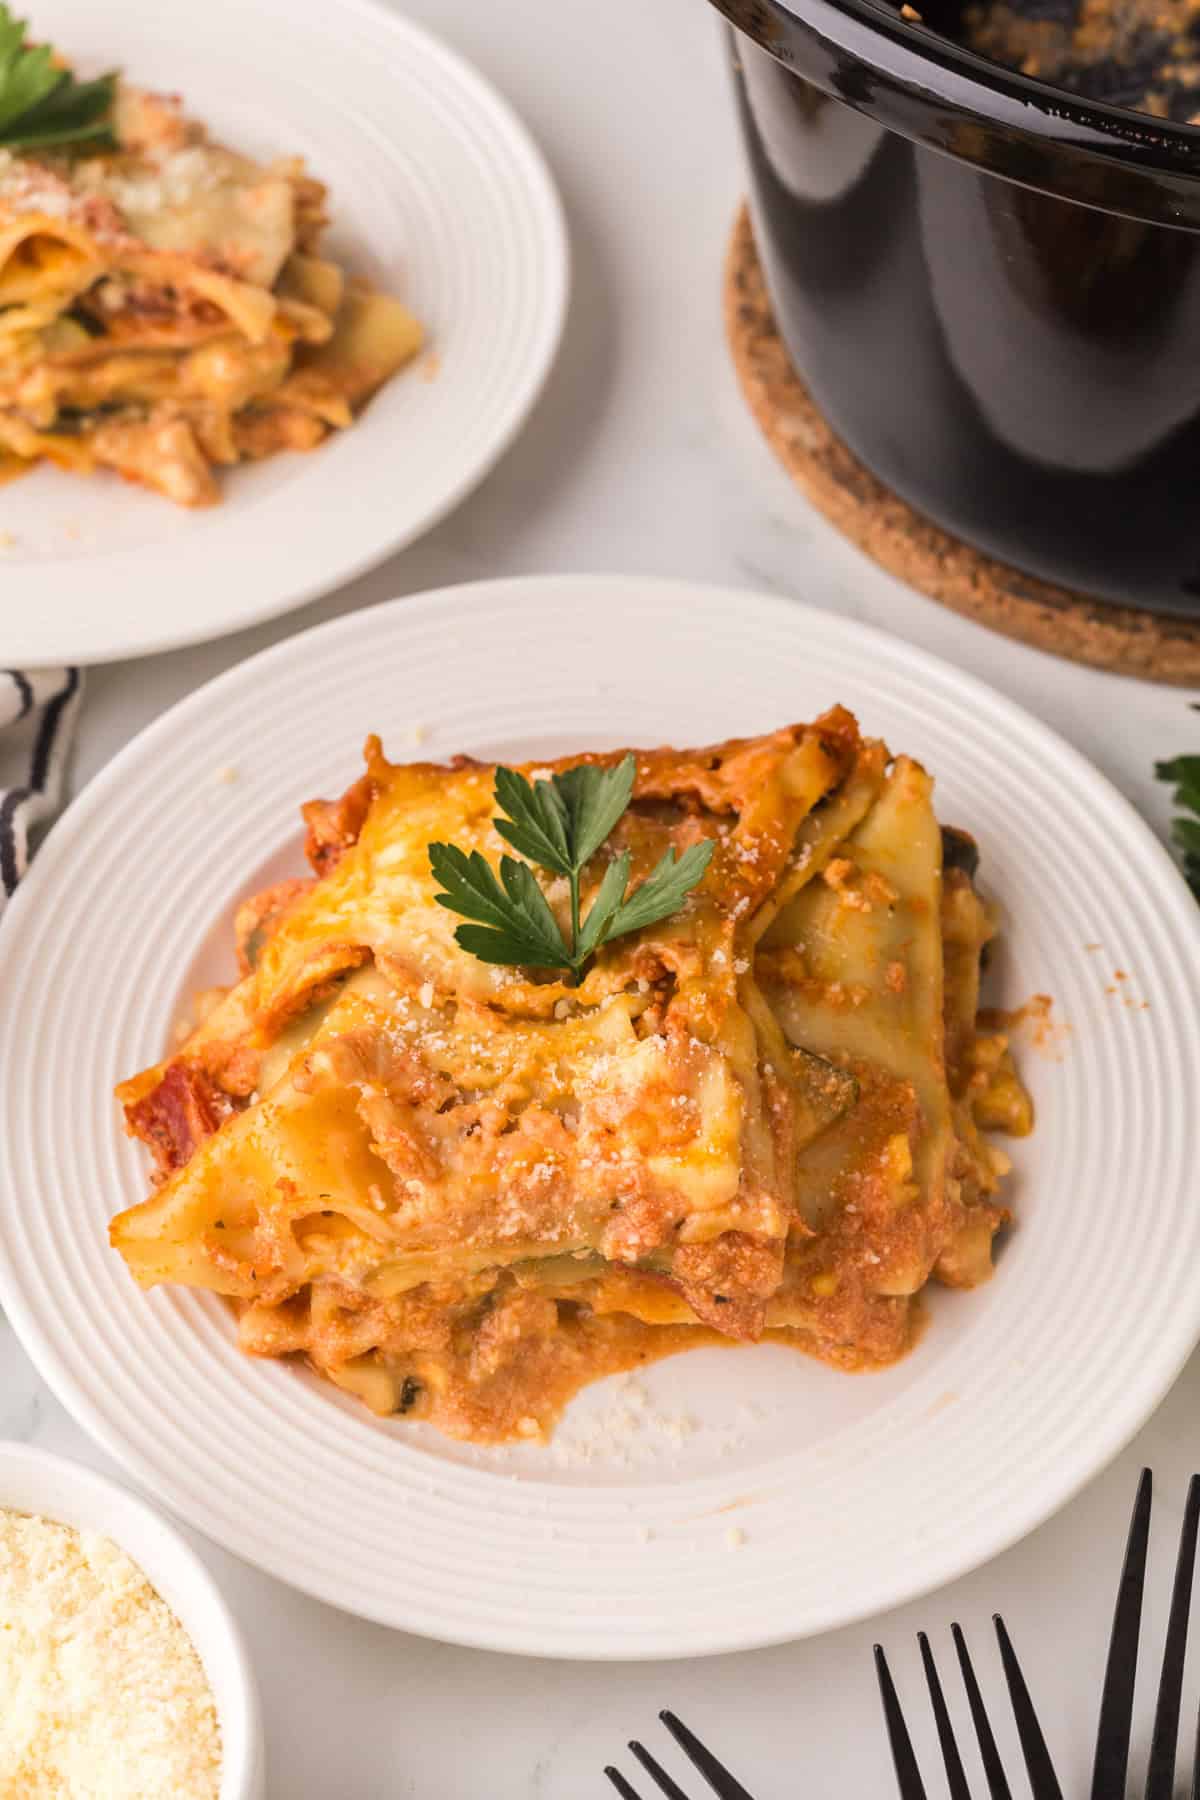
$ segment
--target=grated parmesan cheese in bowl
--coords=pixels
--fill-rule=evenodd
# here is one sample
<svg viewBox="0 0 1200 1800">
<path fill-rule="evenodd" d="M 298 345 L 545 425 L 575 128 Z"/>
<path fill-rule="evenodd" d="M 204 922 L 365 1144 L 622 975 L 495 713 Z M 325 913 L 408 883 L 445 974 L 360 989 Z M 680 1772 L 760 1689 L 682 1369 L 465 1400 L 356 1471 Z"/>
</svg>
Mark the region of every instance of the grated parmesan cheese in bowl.
<svg viewBox="0 0 1200 1800">
<path fill-rule="evenodd" d="M 70 1462 L 18 1444 L 0 1443 L 0 1800 L 263 1800 L 263 1743 L 255 1683 L 238 1631 L 211 1577 L 174 1528 L 122 1488 Z"/>
<path fill-rule="evenodd" d="M 109 1538 L 40 1517 L 0 1509 L 0 1691 L 7 1699 L 0 1711 L 0 1800 L 159 1800 L 219 1800 L 221 1765 L 220 1731 L 211 1689 L 189 1636 L 138 1566 Z"/>
</svg>

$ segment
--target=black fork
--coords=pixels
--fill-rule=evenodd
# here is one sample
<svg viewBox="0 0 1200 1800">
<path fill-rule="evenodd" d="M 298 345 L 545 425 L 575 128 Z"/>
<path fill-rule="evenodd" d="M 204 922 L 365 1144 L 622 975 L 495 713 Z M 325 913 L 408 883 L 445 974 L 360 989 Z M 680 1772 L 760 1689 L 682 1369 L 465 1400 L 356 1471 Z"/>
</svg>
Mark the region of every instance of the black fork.
<svg viewBox="0 0 1200 1800">
<path fill-rule="evenodd" d="M 997 1614 L 994 1619 L 1004 1672 L 1034 1800 L 1064 1800 L 1023 1674 L 1003 1620 Z M 884 1650 L 876 1644 L 875 1659 L 885 1718 L 901 1800 L 929 1800 Z M 961 1628 L 955 1623 L 951 1630 L 991 1800 L 1013 1800 L 982 1695 Z M 923 1631 L 918 1640 L 951 1800 L 973 1800 L 930 1642 Z"/>
<path fill-rule="evenodd" d="M 1138 1658 L 1143 1594 L 1152 1505 L 1152 1474 L 1147 1468 L 1142 1472 L 1136 1496 L 1114 1614 L 1099 1721 L 1090 1800 L 1125 1800 Z M 1148 1800 L 1172 1800 L 1200 1511 L 1200 1476 L 1193 1475 L 1189 1484 L 1179 1542 L 1169 1617 L 1160 1675 L 1144 1797 Z M 1200 1800 L 1200 1722 L 1198 1718 L 1191 1790 L 1192 1800 Z"/>
<path fill-rule="evenodd" d="M 754 1800 L 752 1796 L 674 1713 L 665 1710 L 659 1713 L 659 1718 L 696 1769 L 703 1775 L 710 1789 L 722 1800 Z M 628 1747 L 657 1788 L 669 1800 L 690 1800 L 688 1795 L 638 1740 L 632 1740 Z M 604 1772 L 623 1800 L 643 1800 L 638 1791 L 616 1767 L 609 1765 Z"/>
</svg>

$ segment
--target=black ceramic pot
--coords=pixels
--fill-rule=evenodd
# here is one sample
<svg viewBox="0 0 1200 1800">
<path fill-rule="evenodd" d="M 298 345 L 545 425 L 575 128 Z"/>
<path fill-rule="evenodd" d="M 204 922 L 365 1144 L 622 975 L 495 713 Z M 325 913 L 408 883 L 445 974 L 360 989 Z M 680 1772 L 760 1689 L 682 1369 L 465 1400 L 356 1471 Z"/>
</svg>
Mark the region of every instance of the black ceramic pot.
<svg viewBox="0 0 1200 1800">
<path fill-rule="evenodd" d="M 835 430 L 893 490 L 953 533 L 1020 568 L 1093 594 L 1161 611 L 1200 615 L 1200 130 L 1077 99 L 991 64 L 875 0 L 714 0 L 729 20 L 738 99 L 750 166 L 753 221 L 777 317 L 796 365 Z M 916 0 L 925 19 L 939 24 L 935 6 Z"/>
</svg>

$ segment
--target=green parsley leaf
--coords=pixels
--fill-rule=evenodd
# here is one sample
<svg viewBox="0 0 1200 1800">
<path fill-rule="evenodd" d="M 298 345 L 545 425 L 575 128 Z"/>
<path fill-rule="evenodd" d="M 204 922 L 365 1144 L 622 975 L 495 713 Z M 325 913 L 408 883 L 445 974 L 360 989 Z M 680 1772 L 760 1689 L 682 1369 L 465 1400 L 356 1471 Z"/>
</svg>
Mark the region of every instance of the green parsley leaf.
<svg viewBox="0 0 1200 1800">
<path fill-rule="evenodd" d="M 476 923 L 459 927 L 455 935 L 460 944 L 483 961 L 552 968 L 571 966 L 566 946 L 549 906 L 529 867 L 505 856 L 501 862 L 501 881 L 478 851 L 468 856 L 453 844 L 435 843 L 428 846 L 432 872 L 445 891 L 434 896 L 440 905 Z"/>
<path fill-rule="evenodd" d="M 1194 895 L 1200 901 L 1200 755 L 1183 755 L 1170 760 L 1157 762 L 1154 767 L 1157 778 L 1175 785 L 1174 802 L 1184 810 L 1173 820 L 1171 836 L 1182 851 L 1183 872 Z"/>
<path fill-rule="evenodd" d="M 599 946 L 612 935 L 609 928 L 621 907 L 628 882 L 632 859 L 628 851 L 623 851 L 609 864 L 580 933 L 577 948 L 578 956 L 585 961 L 591 957 Z"/>
<path fill-rule="evenodd" d="M 1189 783 L 1200 784 L 1200 754 L 1196 755 L 1183 755 L 1167 761 L 1160 761 L 1155 764 L 1155 773 L 1158 779 L 1169 782 L 1184 784 Z"/>
<path fill-rule="evenodd" d="M 582 868 L 607 839 L 630 804 L 636 772 L 635 758 L 629 753 L 611 770 L 583 763 L 554 777 L 554 784 L 565 806 L 569 838 L 574 862 Z"/>
<path fill-rule="evenodd" d="M 674 848 L 668 850 L 652 872 L 620 907 L 602 941 L 606 941 L 644 928 L 669 916 L 678 910 L 689 892 L 700 882 L 708 867 L 714 847 L 710 839 L 690 846 L 678 860 Z"/>
<path fill-rule="evenodd" d="M 583 763 L 549 779 L 533 782 L 504 766 L 497 770 L 494 796 L 504 815 L 493 820 L 499 834 L 534 865 L 568 880 L 572 932 L 569 944 L 529 865 L 502 856 L 499 880 L 483 855 L 440 842 L 429 845 L 430 868 L 442 891 L 434 896 L 439 904 L 471 922 L 456 928 L 455 939 L 468 952 L 489 963 L 568 970 L 578 984 L 599 946 L 658 921 L 677 911 L 706 872 L 714 846 L 707 840 L 689 847 L 681 858 L 671 848 L 644 882 L 627 895 L 632 857 L 624 850 L 609 862 L 585 920 L 580 917 L 580 879 L 586 865 L 605 843 L 631 802 L 636 769 L 632 754 L 611 769 Z"/>
<path fill-rule="evenodd" d="M 497 770 L 495 786 L 496 803 L 510 816 L 494 820 L 499 835 L 538 866 L 563 875 L 569 874 L 572 860 L 568 837 L 566 808 L 558 790 L 545 780 L 532 785 L 516 771 L 502 767 Z"/>
<path fill-rule="evenodd" d="M 79 82 L 69 69 L 57 66 L 50 46 L 26 44 L 26 22 L 16 18 L 7 4 L 0 0 L 0 147 L 17 152 L 34 152 L 73 147 L 99 150 L 116 146 L 111 121 L 117 76 L 112 72 L 89 82 Z"/>
</svg>

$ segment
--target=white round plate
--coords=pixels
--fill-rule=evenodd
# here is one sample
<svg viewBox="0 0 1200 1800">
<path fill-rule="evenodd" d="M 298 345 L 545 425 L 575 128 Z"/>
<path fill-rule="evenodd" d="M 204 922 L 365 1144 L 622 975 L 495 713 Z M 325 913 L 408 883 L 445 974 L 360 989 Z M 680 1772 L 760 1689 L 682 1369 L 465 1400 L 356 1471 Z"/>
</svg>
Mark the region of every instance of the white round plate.
<svg viewBox="0 0 1200 1800">
<path fill-rule="evenodd" d="M 0 662 L 20 666 L 96 662 L 169 648 L 237 630 L 328 592 L 430 529 L 492 468 L 530 411 L 556 351 L 565 311 L 569 261 L 560 203 L 542 156 L 505 102 L 459 57 L 378 0 L 218 0 L 184 6 L 139 0 L 102 8 L 92 0 L 38 0 L 35 29 L 89 72 L 118 65 L 138 84 L 177 92 L 217 138 L 264 160 L 297 153 L 330 188 L 329 250 L 349 268 L 405 301 L 427 327 L 428 350 L 380 391 L 353 426 L 308 454 L 285 454 L 223 472 L 221 505 L 192 512 L 104 473 L 84 479 L 43 467 L 0 490 Z"/>
<path fill-rule="evenodd" d="M 392 603 L 293 638 L 210 683 L 144 732 L 92 783 L 51 834 L 0 930 L 0 1068 L 5 1073 L 0 1145 L 0 1299 L 46 1378 L 83 1424 L 169 1507 L 245 1558 L 329 1602 L 397 1627 L 472 1645 L 559 1657 L 680 1656 L 737 1649 L 819 1632 L 900 1602 L 970 1569 L 1043 1521 L 1121 1448 L 1162 1397 L 1200 1333 L 1200 1126 L 1200 914 L 1162 847 L 1100 775 L 1041 724 L 972 679 L 904 644 L 802 604 L 687 584 L 571 576 L 480 584 Z M 111 1085 L 161 1055 L 184 994 L 232 968 L 228 925 L 238 897 L 299 862 L 298 803 L 340 791 L 357 773 L 364 734 L 377 728 L 394 756 L 533 756 L 620 744 L 693 744 L 809 717 L 835 700 L 937 773 L 939 813 L 979 837 L 984 883 L 1007 915 L 993 998 L 1006 1005 L 1048 991 L 1063 1029 L 1019 1053 L 1041 1115 L 1035 1136 L 1016 1147 L 1015 1228 L 986 1289 L 932 1296 L 929 1327 L 909 1359 L 886 1373 L 848 1378 L 780 1347 L 691 1352 L 650 1369 L 639 1409 L 616 1378 L 584 1391 L 551 1446 L 478 1451 L 399 1420 L 383 1422 L 295 1367 L 241 1358 L 222 1302 L 188 1291 L 139 1292 L 105 1238 L 109 1216 L 148 1191 L 145 1153 L 121 1136 Z"/>
</svg>

